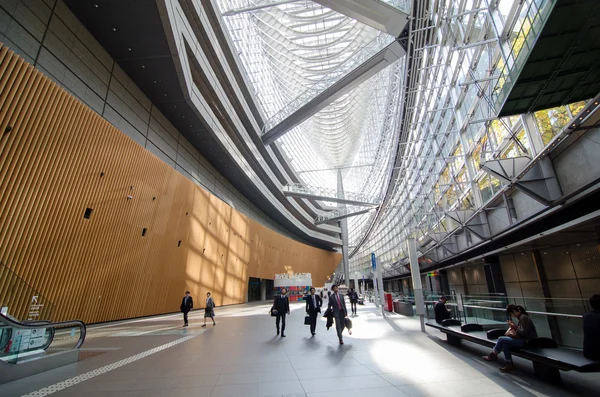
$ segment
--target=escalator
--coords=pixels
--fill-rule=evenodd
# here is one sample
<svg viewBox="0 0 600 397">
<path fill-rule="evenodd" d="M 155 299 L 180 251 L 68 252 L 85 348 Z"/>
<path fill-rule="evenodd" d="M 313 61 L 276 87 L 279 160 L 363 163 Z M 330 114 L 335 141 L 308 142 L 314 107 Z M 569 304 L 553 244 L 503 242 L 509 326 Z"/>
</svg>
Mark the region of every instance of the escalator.
<svg viewBox="0 0 600 397">
<path fill-rule="evenodd" d="M 6 314 L 0 313 L 0 384 L 15 380 L 79 361 L 79 349 L 85 340 L 86 332 L 86 325 L 80 321 L 53 322 L 45 321 L 19 321 Z"/>
</svg>

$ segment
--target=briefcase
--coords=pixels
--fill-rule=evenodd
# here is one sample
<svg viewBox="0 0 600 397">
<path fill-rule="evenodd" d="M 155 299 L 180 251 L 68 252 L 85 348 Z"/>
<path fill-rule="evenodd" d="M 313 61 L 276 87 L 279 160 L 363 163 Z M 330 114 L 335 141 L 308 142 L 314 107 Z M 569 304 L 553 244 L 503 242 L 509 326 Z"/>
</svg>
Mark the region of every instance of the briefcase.
<svg viewBox="0 0 600 397">
<path fill-rule="evenodd" d="M 311 323 L 311 321 L 310 316 L 305 316 L 304 321 L 304 325 L 310 325 Z"/>
<path fill-rule="evenodd" d="M 352 322 L 350 318 L 345 318 L 344 321 L 345 328 L 350 329 L 352 329 Z"/>
</svg>

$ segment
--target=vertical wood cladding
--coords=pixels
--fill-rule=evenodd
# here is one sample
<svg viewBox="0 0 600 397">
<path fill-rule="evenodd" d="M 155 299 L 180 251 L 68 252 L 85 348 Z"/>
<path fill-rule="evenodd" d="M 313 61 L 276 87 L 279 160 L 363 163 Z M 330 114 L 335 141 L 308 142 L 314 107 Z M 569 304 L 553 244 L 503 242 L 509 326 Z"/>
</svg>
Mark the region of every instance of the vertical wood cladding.
<svg viewBox="0 0 600 397">
<path fill-rule="evenodd" d="M 207 291 L 211 291 L 218 305 L 246 302 L 248 277 L 273 278 L 273 274 L 289 271 L 312 273 L 315 284 L 322 284 L 340 261 L 342 255 L 314 248 L 289 239 L 248 218 L 198 186 L 143 148 L 5 47 L 0 46 L 0 222 L 0 261 L 55 305 L 54 320 L 81 319 L 87 322 L 97 322 L 177 311 L 184 291 L 189 289 L 200 304 Z M 31 297 L 22 296 L 22 307 L 11 307 L 9 312 L 26 311 Z M 89 207 L 89 219 L 84 217 Z"/>
</svg>

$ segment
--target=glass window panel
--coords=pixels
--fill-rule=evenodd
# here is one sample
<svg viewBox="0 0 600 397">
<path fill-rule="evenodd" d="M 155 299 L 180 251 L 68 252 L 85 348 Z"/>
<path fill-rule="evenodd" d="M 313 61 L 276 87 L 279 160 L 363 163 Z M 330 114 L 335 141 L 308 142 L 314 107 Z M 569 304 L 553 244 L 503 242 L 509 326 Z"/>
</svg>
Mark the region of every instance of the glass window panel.
<svg viewBox="0 0 600 397">
<path fill-rule="evenodd" d="M 570 111 L 573 116 L 577 116 L 585 106 L 587 102 L 588 101 L 580 101 L 568 105 Z"/>
<path fill-rule="evenodd" d="M 502 153 L 500 157 L 503 158 L 512 158 L 520 156 L 526 155 L 516 143 L 513 138 L 510 143 Z M 529 151 L 530 149 L 529 141 L 526 133 L 524 129 L 521 130 L 516 136 L 520 143 Z"/>
<path fill-rule="evenodd" d="M 565 106 L 562 106 L 543 110 L 533 113 L 535 118 L 543 141 L 545 145 L 549 143 L 556 134 L 558 134 L 569 121 L 570 117 Z"/>
<path fill-rule="evenodd" d="M 493 195 L 501 190 L 501 181 L 495 177 L 490 175 L 489 174 L 490 181 L 490 185 L 492 189 Z"/>
<path fill-rule="evenodd" d="M 486 203 L 493 195 L 493 194 L 490 182 L 489 177 L 488 175 L 485 175 L 477 182 L 483 203 Z"/>
</svg>

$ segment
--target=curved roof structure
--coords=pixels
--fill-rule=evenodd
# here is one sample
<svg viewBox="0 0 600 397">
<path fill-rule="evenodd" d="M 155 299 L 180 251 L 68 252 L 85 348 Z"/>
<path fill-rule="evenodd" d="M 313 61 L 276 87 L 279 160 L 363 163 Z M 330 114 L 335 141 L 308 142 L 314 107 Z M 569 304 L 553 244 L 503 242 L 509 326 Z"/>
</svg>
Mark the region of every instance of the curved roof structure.
<svg viewBox="0 0 600 397">
<path fill-rule="evenodd" d="M 218 4 L 224 16 L 224 21 L 240 61 L 264 119 L 269 120 L 295 102 L 306 102 L 310 97 L 309 93 L 336 83 L 351 69 L 357 65 L 362 53 L 373 54 L 392 42 L 395 38 L 370 26 L 311 1 L 281 2 L 268 3 L 263 1 L 231 0 L 218 0 Z M 387 67 L 336 100 L 282 137 L 277 144 L 285 154 L 300 180 L 307 185 L 325 188 L 336 187 L 338 171 L 342 174 L 344 191 L 381 196 L 396 146 L 397 126 L 390 115 L 399 105 L 404 65 L 404 57 Z M 361 229 L 373 215 L 365 214 L 351 220 L 352 230 Z"/>
</svg>

